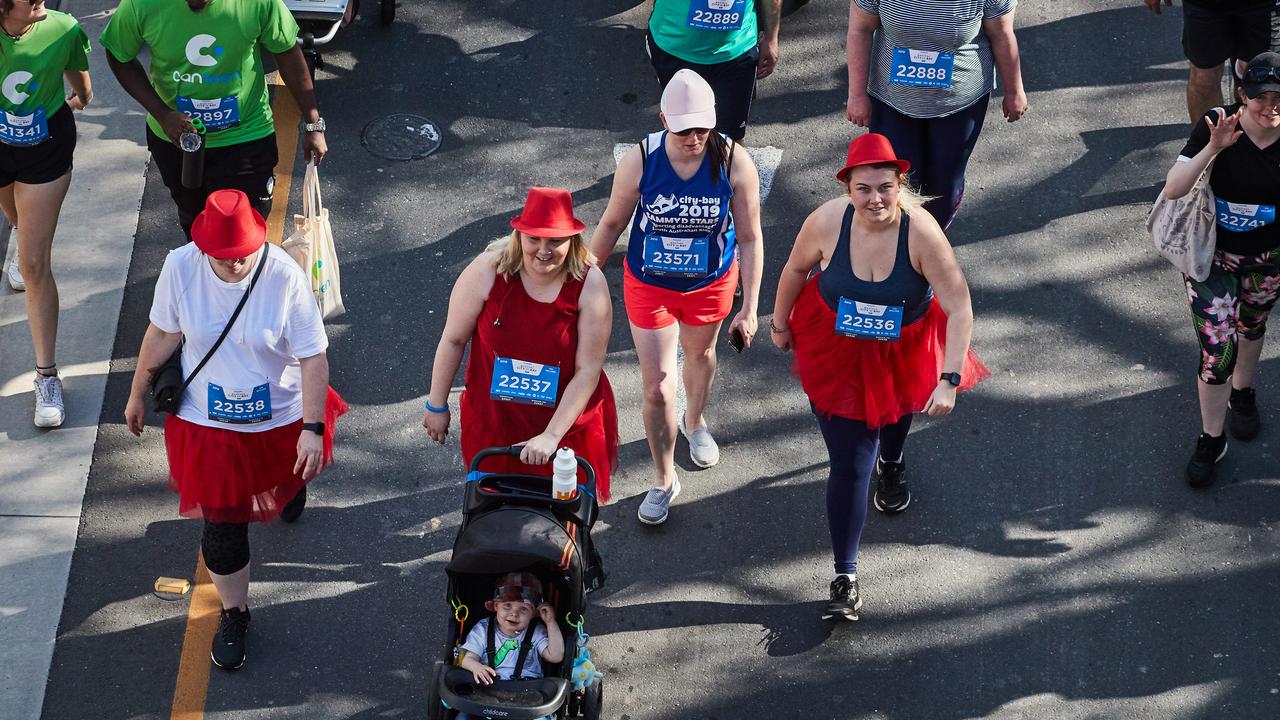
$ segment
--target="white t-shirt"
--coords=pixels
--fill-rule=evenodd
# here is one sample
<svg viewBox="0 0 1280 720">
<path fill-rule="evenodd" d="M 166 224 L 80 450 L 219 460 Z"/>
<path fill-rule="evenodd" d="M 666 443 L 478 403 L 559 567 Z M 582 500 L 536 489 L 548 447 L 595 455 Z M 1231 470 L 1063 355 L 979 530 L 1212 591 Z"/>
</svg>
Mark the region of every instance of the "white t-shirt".
<svg viewBox="0 0 1280 720">
<path fill-rule="evenodd" d="M 545 627 L 540 623 L 533 629 L 532 644 L 520 675 L 524 678 L 540 678 L 544 676 L 541 664 L 541 655 L 549 643 L 549 638 Z M 508 680 L 513 678 L 519 654 L 519 643 L 523 640 L 524 630 L 513 637 L 506 636 L 499 627 L 495 627 L 494 648 L 497 655 L 505 642 L 514 641 L 515 646 L 509 650 L 496 669 L 500 680 Z M 480 659 L 483 664 L 490 665 L 489 660 L 486 656 L 488 624 L 495 618 L 489 617 L 481 620 L 473 627 L 463 645 L 463 649 Z"/>
<path fill-rule="evenodd" d="M 187 388 L 178 414 L 183 420 L 206 426 L 250 432 L 260 432 L 294 422 L 302 416 L 301 368 L 298 359 L 318 355 L 329 346 L 321 316 L 304 271 L 284 252 L 267 244 L 257 257 L 268 263 L 226 339 Z M 168 253 L 156 285 L 149 321 L 167 333 L 182 332 L 185 338 L 182 359 L 184 378 L 195 368 L 222 332 L 257 270 L 257 260 L 242 281 L 230 284 L 218 278 L 205 255 L 192 242 Z"/>
</svg>

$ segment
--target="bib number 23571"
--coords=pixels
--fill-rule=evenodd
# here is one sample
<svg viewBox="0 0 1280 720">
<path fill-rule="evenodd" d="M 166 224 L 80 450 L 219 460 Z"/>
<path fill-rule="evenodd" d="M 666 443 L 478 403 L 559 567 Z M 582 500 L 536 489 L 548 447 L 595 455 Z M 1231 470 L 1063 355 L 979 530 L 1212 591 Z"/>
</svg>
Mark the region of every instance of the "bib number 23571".
<svg viewBox="0 0 1280 720">
<path fill-rule="evenodd" d="M 745 17 L 747 0 L 691 0 L 689 14 L 686 23 L 688 27 L 702 30 L 723 31 L 737 30 L 742 27 Z"/>
<path fill-rule="evenodd" d="M 835 331 L 839 334 L 850 337 L 888 341 L 896 341 L 900 336 L 904 312 L 904 306 L 887 306 L 861 302 L 841 297 L 837 313 Z"/>
<path fill-rule="evenodd" d="M 952 78 L 955 60 L 955 52 L 926 51 L 899 47 L 894 49 L 893 53 L 890 80 L 892 84 L 934 88 L 951 88 Z"/>
<path fill-rule="evenodd" d="M 646 235 L 644 239 L 644 258 L 643 269 L 646 274 L 665 277 L 698 278 L 708 276 L 709 254 L 709 241 L 708 237 L 690 238 L 676 238 Z"/>
<path fill-rule="evenodd" d="M 560 368 L 552 365 L 546 365 L 501 357 L 495 359 L 490 392 L 493 399 L 548 407 L 556 405 Z"/>
<path fill-rule="evenodd" d="M 265 383 L 249 389 L 225 388 L 214 383 L 208 383 L 207 407 L 209 419 L 230 424 L 251 424 L 270 420 L 272 415 L 269 385 Z"/>
</svg>

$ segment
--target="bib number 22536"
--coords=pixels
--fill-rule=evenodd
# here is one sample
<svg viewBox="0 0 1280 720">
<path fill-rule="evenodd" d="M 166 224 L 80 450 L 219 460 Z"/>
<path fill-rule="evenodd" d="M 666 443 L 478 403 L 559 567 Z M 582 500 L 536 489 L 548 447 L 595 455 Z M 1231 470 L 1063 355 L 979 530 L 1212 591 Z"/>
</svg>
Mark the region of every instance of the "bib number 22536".
<svg viewBox="0 0 1280 720">
<path fill-rule="evenodd" d="M 269 385 L 265 383 L 249 389 L 225 388 L 214 383 L 208 383 L 207 409 L 209 419 L 232 424 L 251 424 L 270 420 L 272 415 Z"/>
<path fill-rule="evenodd" d="M 904 312 L 904 306 L 887 306 L 861 302 L 841 297 L 837 312 L 835 331 L 839 334 L 850 337 L 888 341 L 896 341 L 900 336 Z"/>
<path fill-rule="evenodd" d="M 552 365 L 546 365 L 501 357 L 496 357 L 490 390 L 492 399 L 549 407 L 555 405 L 557 396 L 560 368 Z"/>
<path fill-rule="evenodd" d="M 952 84 L 952 76 L 955 60 L 955 52 L 926 51 L 898 47 L 893 52 L 890 80 L 893 84 L 933 88 L 950 88 Z"/>
</svg>

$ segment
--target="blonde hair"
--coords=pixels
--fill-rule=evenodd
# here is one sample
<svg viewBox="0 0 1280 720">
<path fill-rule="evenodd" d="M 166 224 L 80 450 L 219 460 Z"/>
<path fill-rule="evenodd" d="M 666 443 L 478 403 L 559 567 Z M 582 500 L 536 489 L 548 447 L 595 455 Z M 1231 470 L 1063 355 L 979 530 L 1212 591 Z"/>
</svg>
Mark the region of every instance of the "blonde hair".
<svg viewBox="0 0 1280 720">
<path fill-rule="evenodd" d="M 523 265 L 523 252 L 520 235 L 520 231 L 513 230 L 510 235 L 493 241 L 486 247 L 490 262 L 497 272 L 508 278 L 518 275 Z M 585 279 L 590 267 L 597 265 L 597 259 L 587 245 L 581 233 L 569 236 L 569 251 L 565 261 L 564 271 L 575 280 Z"/>
<path fill-rule="evenodd" d="M 923 205 L 937 197 L 924 195 L 916 188 L 909 183 L 907 173 L 898 171 L 897 178 L 899 186 L 896 203 L 898 208 L 910 215 L 922 209 Z M 874 169 L 891 169 L 897 171 L 898 167 L 893 163 L 878 163 L 865 166 Z M 847 175 L 845 180 L 841 181 L 846 190 L 846 195 L 850 194 L 852 182 Z"/>
</svg>

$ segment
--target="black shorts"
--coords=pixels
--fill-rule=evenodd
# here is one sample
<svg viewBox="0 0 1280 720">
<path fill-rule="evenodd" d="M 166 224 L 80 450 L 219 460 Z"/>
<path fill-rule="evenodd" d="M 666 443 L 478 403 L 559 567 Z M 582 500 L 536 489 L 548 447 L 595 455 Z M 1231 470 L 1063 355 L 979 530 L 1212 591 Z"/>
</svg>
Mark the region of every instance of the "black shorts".
<svg viewBox="0 0 1280 720">
<path fill-rule="evenodd" d="M 182 151 L 170 141 L 160 138 L 147 126 L 147 145 L 162 179 L 177 207 L 180 225 L 189 238 L 191 227 L 196 217 L 204 208 L 209 193 L 221 189 L 237 189 L 245 192 L 254 208 L 265 218 L 270 214 L 274 182 L 274 170 L 278 160 L 278 152 L 274 133 L 263 138 L 233 145 L 206 149 L 204 163 L 205 176 L 203 187 L 190 189 L 183 186 L 181 181 Z"/>
<path fill-rule="evenodd" d="M 1189 2 L 1184 3 L 1182 41 L 1186 57 L 1194 67 L 1206 69 L 1218 68 L 1227 60 L 1232 58 L 1247 61 L 1260 53 L 1270 49 L 1272 14 L 1276 6 L 1274 0 L 1266 0 L 1243 7 L 1218 9 Z"/>
<path fill-rule="evenodd" d="M 679 69 L 690 69 L 698 73 L 712 87 L 716 100 L 717 130 L 739 142 L 744 137 L 750 108 L 754 97 L 756 82 L 756 69 L 759 57 L 758 46 L 729 61 L 713 64 L 690 63 L 666 52 L 656 45 L 651 34 L 646 33 L 646 38 L 648 53 L 659 80 L 660 88 L 664 88 Z"/>
<path fill-rule="evenodd" d="M 50 136 L 39 144 L 27 146 L 0 144 L 0 187 L 6 187 L 16 182 L 31 185 L 43 184 L 59 179 L 71 171 L 73 155 L 77 140 L 76 125 L 72 110 L 64 104 L 47 121 Z"/>
</svg>

